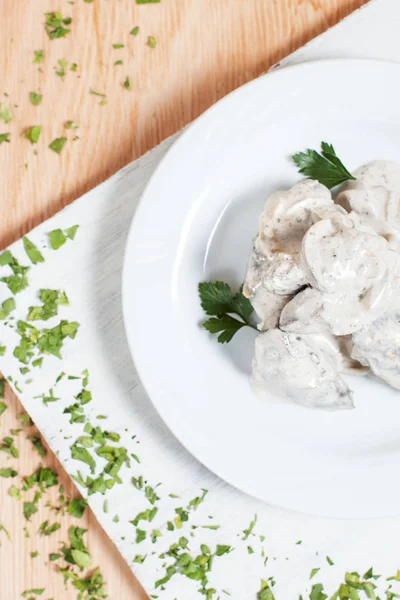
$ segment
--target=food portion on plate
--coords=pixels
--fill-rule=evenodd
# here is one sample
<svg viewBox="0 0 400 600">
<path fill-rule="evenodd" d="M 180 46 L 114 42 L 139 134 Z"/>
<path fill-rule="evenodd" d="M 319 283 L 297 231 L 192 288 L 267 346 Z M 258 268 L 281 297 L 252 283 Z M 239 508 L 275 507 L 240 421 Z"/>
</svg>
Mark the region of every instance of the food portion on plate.
<svg viewBox="0 0 400 600">
<path fill-rule="evenodd" d="M 287 190 L 277 191 L 268 197 L 260 218 L 242 291 L 235 294 L 222 282 L 200 284 L 199 291 L 203 308 L 210 317 L 203 325 L 210 333 L 218 333 L 218 341 L 227 343 L 242 326 L 254 327 L 253 310 L 258 318 L 252 373 L 253 388 L 258 395 L 273 395 L 309 407 L 333 410 L 353 408 L 353 394 L 342 374 L 370 374 L 395 388 L 400 388 L 400 164 L 386 161 L 376 161 L 361 167 L 352 174 L 345 168 L 331 145 L 322 142 L 321 153 L 311 150 L 292 156 L 300 172 L 308 177 Z M 342 185 L 337 194 L 332 195 L 330 189 Z"/>
</svg>

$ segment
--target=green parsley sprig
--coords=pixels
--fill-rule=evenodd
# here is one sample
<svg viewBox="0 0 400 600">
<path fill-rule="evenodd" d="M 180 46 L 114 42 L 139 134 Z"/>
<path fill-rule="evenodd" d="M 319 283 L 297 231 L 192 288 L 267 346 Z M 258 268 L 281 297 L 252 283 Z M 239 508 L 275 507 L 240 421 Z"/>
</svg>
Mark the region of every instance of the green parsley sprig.
<svg viewBox="0 0 400 600">
<path fill-rule="evenodd" d="M 337 156 L 333 146 L 325 142 L 321 142 L 321 153 L 311 149 L 307 149 L 303 152 L 296 153 L 291 157 L 298 168 L 300 173 L 311 179 L 316 180 L 330 189 L 347 181 L 355 179 Z"/>
<path fill-rule="evenodd" d="M 198 289 L 201 305 L 206 314 L 212 317 L 201 323 L 203 327 L 212 334 L 218 334 L 218 343 L 228 343 L 241 328 L 247 326 L 257 330 L 257 329 L 250 319 L 253 309 L 248 299 L 244 297 L 241 291 L 235 294 L 231 290 L 230 286 L 226 283 L 219 281 L 214 282 L 203 282 L 199 284 Z M 240 320 L 232 316 L 232 314 L 238 316 Z"/>
</svg>

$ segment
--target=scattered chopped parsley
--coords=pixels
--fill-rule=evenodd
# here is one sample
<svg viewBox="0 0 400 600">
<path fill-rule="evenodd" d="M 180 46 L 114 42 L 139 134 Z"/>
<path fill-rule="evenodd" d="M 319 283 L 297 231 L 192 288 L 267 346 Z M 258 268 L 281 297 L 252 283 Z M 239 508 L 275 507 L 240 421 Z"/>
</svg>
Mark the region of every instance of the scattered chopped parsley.
<svg viewBox="0 0 400 600">
<path fill-rule="evenodd" d="M 71 30 L 65 27 L 71 24 L 72 20 L 70 17 L 64 18 L 60 12 L 50 12 L 45 14 L 45 28 L 48 35 L 51 40 L 63 37 L 67 35 Z"/>
<path fill-rule="evenodd" d="M 58 559 L 62 557 L 62 554 L 56 553 L 50 553 L 49 556 L 49 560 L 52 561 L 58 560 Z"/>
<path fill-rule="evenodd" d="M 5 103 L 1 103 L 3 104 L 0 104 L 0 120 L 1 120 L 6 124 L 7 124 L 13 120 L 12 114 L 11 113 L 9 109 Z"/>
<path fill-rule="evenodd" d="M 38 263 L 44 262 L 44 259 L 42 255 L 34 243 L 29 240 L 25 235 L 23 238 L 23 243 L 25 251 L 27 254 L 31 262 L 36 265 Z"/>
<path fill-rule="evenodd" d="M 7 408 L 7 405 L 3 402 L 1 400 L 0 405 L 0 416 L 4 413 Z M 4 393 L 3 395 L 0 397 L 4 397 Z M 4 380 L 3 381 L 4 383 Z"/>
<path fill-rule="evenodd" d="M 4 532 L 9 540 L 10 541 L 11 541 L 11 537 L 9 532 L 6 528 L 5 526 L 0 523 L 0 532 L 3 531 L 4 531 Z"/>
<path fill-rule="evenodd" d="M 103 99 L 99 102 L 100 106 L 103 106 L 107 104 L 107 99 L 106 94 L 101 93 L 96 91 L 91 88 L 90 87 L 89 92 L 92 95 L 94 95 L 99 97 Z"/>
<path fill-rule="evenodd" d="M 313 568 L 310 573 L 309 578 L 310 580 L 319 572 L 320 568 Z"/>
<path fill-rule="evenodd" d="M 70 120 L 65 123 L 65 128 L 68 129 L 76 129 L 80 127 L 74 122 L 75 121 Z"/>
<path fill-rule="evenodd" d="M 261 580 L 261 588 L 257 596 L 257 600 L 275 600 L 275 597 L 271 590 L 269 583 L 265 580 Z"/>
<path fill-rule="evenodd" d="M 248 528 L 244 530 L 243 531 L 244 536 L 243 536 L 242 540 L 247 540 L 252 533 L 257 522 L 257 514 L 256 514 L 250 524 Z"/>
<path fill-rule="evenodd" d="M 49 536 L 61 528 L 61 525 L 58 523 L 54 523 L 50 526 L 49 523 L 46 519 L 40 526 L 39 530 L 39 534 L 42 536 Z"/>
<path fill-rule="evenodd" d="M 34 306 L 29 308 L 27 319 L 28 321 L 41 320 L 47 320 L 58 314 L 58 307 L 61 305 L 69 306 L 69 302 L 65 293 L 59 290 L 41 289 L 39 292 L 39 299 L 43 302 L 43 306 Z"/>
<path fill-rule="evenodd" d="M 114 66 L 121 65 L 123 65 L 123 60 L 118 60 L 114 62 Z"/>
<path fill-rule="evenodd" d="M 326 556 L 326 560 L 331 567 L 332 565 L 333 567 L 334 563 L 329 556 Z"/>
<path fill-rule="evenodd" d="M 87 548 L 83 540 L 83 536 L 87 530 L 79 527 L 71 526 L 69 530 L 70 547 L 63 546 L 61 550 L 67 563 L 76 565 L 81 569 L 89 568 L 92 564 L 92 560 Z"/>
<path fill-rule="evenodd" d="M 321 154 L 314 150 L 308 149 L 304 152 L 297 153 L 291 157 L 298 168 L 300 173 L 307 177 L 318 181 L 330 189 L 347 181 L 355 179 L 343 164 L 337 156 L 335 151 L 332 145 L 325 142 L 321 142 Z"/>
<path fill-rule="evenodd" d="M 97 600 L 101 598 L 106 598 L 107 596 L 104 589 L 104 580 L 99 569 L 97 569 L 91 574 L 84 578 L 80 578 L 79 575 L 68 569 L 59 569 L 64 578 L 65 583 L 69 582 L 80 592 L 78 597 L 83 599 L 83 595 L 85 592 L 87 599 L 93 600 Z"/>
<path fill-rule="evenodd" d="M 130 91 L 132 90 L 131 81 L 129 77 L 130 76 L 127 76 L 122 84 L 122 85 L 126 90 Z"/>
<path fill-rule="evenodd" d="M 74 498 L 70 503 L 67 508 L 67 512 L 71 514 L 73 517 L 77 518 L 81 518 L 83 515 L 88 505 L 87 501 L 84 499 Z"/>
<path fill-rule="evenodd" d="M 64 59 L 60 59 L 57 61 L 59 66 L 57 67 L 55 67 L 55 72 L 59 77 L 64 78 L 65 74 L 66 74 L 66 70 L 68 67 L 68 61 L 67 61 Z"/>
<path fill-rule="evenodd" d="M 48 147 L 55 152 L 55 153 L 60 154 L 68 138 L 62 137 L 58 138 L 56 138 L 50 143 Z"/>
<path fill-rule="evenodd" d="M 6 453 L 15 458 L 19 458 L 19 454 L 18 450 L 14 445 L 14 441 L 12 437 L 8 436 L 6 436 L 0 444 L 0 451 Z"/>
<path fill-rule="evenodd" d="M 19 474 L 14 469 L 10 468 L 0 468 L 0 477 L 7 478 L 13 478 L 17 476 Z"/>
<path fill-rule="evenodd" d="M 126 46 L 122 43 L 115 43 L 113 44 L 112 45 L 113 49 L 120 49 L 125 47 Z"/>
<path fill-rule="evenodd" d="M 38 555 L 39 557 L 39 552 L 37 551 L 32 551 L 34 552 L 30 552 L 30 555 L 32 559 L 37 557 Z"/>
<path fill-rule="evenodd" d="M 247 326 L 257 329 L 250 319 L 253 309 L 248 299 L 243 296 L 241 292 L 233 294 L 229 285 L 223 282 L 218 281 L 216 282 L 204 282 L 199 284 L 198 289 L 201 305 L 206 314 L 213 317 L 203 322 L 203 327 L 212 334 L 218 333 L 218 342 L 223 343 L 229 343 L 233 337 L 242 327 Z M 231 314 L 239 316 L 241 320 L 232 317 Z"/>
<path fill-rule="evenodd" d="M 10 141 L 10 133 L 0 133 L 0 144 L 4 143 L 5 142 L 9 143 Z"/>
<path fill-rule="evenodd" d="M 33 435 L 31 439 L 34 448 L 43 459 L 47 454 L 47 450 L 44 447 L 40 438 L 39 435 Z"/>
<path fill-rule="evenodd" d="M 157 43 L 155 38 L 152 36 L 148 36 L 147 45 L 151 48 L 153 49 L 156 48 Z"/>
<path fill-rule="evenodd" d="M 33 63 L 40 63 L 44 62 L 44 60 L 45 54 L 43 50 L 35 50 L 34 52 L 34 56 Z"/>
<path fill-rule="evenodd" d="M 26 520 L 30 520 L 30 517 L 38 511 L 37 504 L 38 497 L 37 500 L 32 502 L 24 501 L 23 504 L 23 513 L 25 517 Z"/>
<path fill-rule="evenodd" d="M 137 36 L 140 30 L 139 26 L 135 26 L 130 32 L 131 35 L 136 36 Z"/>
<path fill-rule="evenodd" d="M 37 143 L 39 139 L 41 134 L 42 128 L 40 125 L 36 125 L 27 129 L 24 134 L 27 139 L 32 143 L 30 144 L 35 144 Z"/>
<path fill-rule="evenodd" d="M 29 95 L 31 103 L 35 106 L 37 106 L 41 103 L 42 99 L 42 94 L 36 93 L 31 91 Z"/>
<path fill-rule="evenodd" d="M 15 310 L 16 306 L 14 298 L 9 298 L 4 301 L 1 305 L 0 312 L 0 320 L 2 320 L 6 319 L 13 310 Z"/>
<path fill-rule="evenodd" d="M 26 598 L 31 595 L 36 595 L 36 596 L 44 594 L 45 588 L 40 588 L 42 589 L 33 588 L 35 589 L 30 589 L 25 591 L 22 593 L 22 597 Z"/>
<path fill-rule="evenodd" d="M 18 419 L 19 419 L 23 427 L 25 427 L 33 425 L 33 422 L 30 417 L 27 413 L 23 413 L 19 415 L 18 414 Z"/>
<path fill-rule="evenodd" d="M 34 356 L 35 352 L 39 354 L 49 354 L 61 359 L 61 351 L 64 340 L 68 337 L 74 340 L 80 325 L 76 322 L 70 322 L 66 320 L 61 320 L 60 323 L 51 329 L 45 329 L 39 330 L 28 322 L 22 321 L 17 321 L 17 332 L 21 338 L 20 344 L 14 348 L 13 354 L 22 363 L 28 365 Z"/>
<path fill-rule="evenodd" d="M 136 0 L 136 4 L 152 4 L 159 3 L 162 1 L 160 0 Z"/>
</svg>

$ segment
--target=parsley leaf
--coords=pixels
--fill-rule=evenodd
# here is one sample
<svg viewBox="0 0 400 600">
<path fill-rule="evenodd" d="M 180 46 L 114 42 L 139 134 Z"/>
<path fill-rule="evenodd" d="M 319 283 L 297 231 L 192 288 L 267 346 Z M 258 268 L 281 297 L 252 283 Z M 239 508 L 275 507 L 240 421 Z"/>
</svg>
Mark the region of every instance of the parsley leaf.
<svg viewBox="0 0 400 600">
<path fill-rule="evenodd" d="M 65 232 L 68 238 L 72 240 L 74 240 L 77 231 L 79 227 L 79 225 L 75 225 L 65 229 Z"/>
<path fill-rule="evenodd" d="M 63 137 L 62 137 L 54 139 L 51 143 L 50 143 L 48 147 L 55 152 L 55 153 L 60 154 L 64 146 L 67 141 L 67 138 Z"/>
<path fill-rule="evenodd" d="M 67 239 L 64 233 L 61 229 L 57 229 L 50 232 L 49 232 L 48 236 L 49 238 L 50 244 L 53 250 L 57 250 L 65 243 Z"/>
<path fill-rule="evenodd" d="M 49 536 L 53 533 L 61 528 L 61 526 L 59 523 L 55 523 L 51 525 L 49 525 L 47 520 L 40 525 L 39 532 L 41 536 Z"/>
<path fill-rule="evenodd" d="M 126 46 L 122 43 L 113 43 L 112 45 L 113 49 L 120 49 L 125 47 Z"/>
<path fill-rule="evenodd" d="M 156 43 L 157 45 L 156 39 L 152 36 L 148 36 L 147 45 L 151 48 L 153 49 L 156 48 Z"/>
<path fill-rule="evenodd" d="M 4 413 L 7 408 L 7 406 L 4 402 L 0 401 L 0 416 Z M 4 396 L 4 392 L 1 396 L 3 398 Z M 4 383 L 3 384 L 4 386 Z"/>
<path fill-rule="evenodd" d="M 40 125 L 36 125 L 31 127 L 26 130 L 24 134 L 27 139 L 32 143 L 30 144 L 36 144 L 39 140 L 42 128 Z"/>
<path fill-rule="evenodd" d="M 45 54 L 43 50 L 35 50 L 34 52 L 34 56 L 33 63 L 42 63 L 44 60 Z"/>
<path fill-rule="evenodd" d="M 219 333 L 218 340 L 221 343 L 228 343 L 233 337 L 242 327 L 247 326 L 257 329 L 250 319 L 253 309 L 248 299 L 243 296 L 241 292 L 233 294 L 229 285 L 223 282 L 218 281 L 216 282 L 204 282 L 199 284 L 198 289 L 201 305 L 207 315 L 212 315 L 212 318 L 203 322 L 203 327 L 212 334 Z M 241 321 L 229 315 L 234 314 L 240 317 Z"/>
<path fill-rule="evenodd" d="M 94 459 L 87 449 L 83 447 L 78 446 L 74 443 L 71 448 L 71 454 L 73 459 L 78 460 L 85 463 L 89 465 L 91 473 L 95 472 L 96 463 Z"/>
<path fill-rule="evenodd" d="M 35 502 L 29 502 L 25 501 L 23 504 L 23 513 L 25 517 L 26 520 L 30 520 L 30 517 L 38 511 L 37 507 Z"/>
<path fill-rule="evenodd" d="M 19 458 L 19 453 L 17 448 L 15 447 L 13 438 L 6 436 L 0 444 L 0 451 L 9 454 L 13 457 L 15 458 Z"/>
<path fill-rule="evenodd" d="M 311 580 L 315 575 L 319 572 L 320 568 L 313 568 L 310 573 L 309 579 Z"/>
<path fill-rule="evenodd" d="M 159 3 L 162 1 L 160 0 L 136 0 L 136 4 L 150 4 Z"/>
<path fill-rule="evenodd" d="M 0 320 L 2 320 L 6 319 L 13 310 L 15 310 L 16 306 L 14 298 L 10 298 L 6 300 L 1 304 L 0 313 Z"/>
<path fill-rule="evenodd" d="M 42 595 L 45 590 L 45 588 L 40 588 L 42 589 L 31 589 L 27 590 L 22 593 L 22 597 L 26 598 L 31 595 Z"/>
<path fill-rule="evenodd" d="M 291 157 L 298 168 L 300 173 L 311 179 L 316 180 L 330 189 L 347 181 L 355 179 L 343 164 L 337 156 L 335 151 L 332 145 L 322 141 L 321 146 L 321 154 L 314 150 L 308 149 L 304 152 L 296 153 Z"/>
<path fill-rule="evenodd" d="M 10 143 L 10 133 L 1 133 L 0 136 L 0 144 L 2 144 L 4 142 Z"/>
<path fill-rule="evenodd" d="M 42 95 L 38 93 L 32 92 L 31 91 L 29 95 L 31 103 L 35 106 L 39 105 L 41 103 L 42 99 Z"/>
<path fill-rule="evenodd" d="M 258 518 L 257 514 L 255 514 L 254 518 L 247 529 L 243 530 L 244 537 L 241 539 L 246 540 L 247 540 L 252 533 L 255 526 L 257 522 L 257 518 Z"/>
<path fill-rule="evenodd" d="M 14 469 L 10 468 L 0 468 L 0 476 L 4 478 L 13 478 L 17 476 L 19 474 Z"/>
<path fill-rule="evenodd" d="M 131 35 L 136 36 L 137 36 L 140 30 L 139 26 L 135 26 L 130 32 Z"/>
<path fill-rule="evenodd" d="M 67 512 L 71 514 L 73 516 L 77 518 L 81 518 L 83 515 L 88 505 L 87 501 L 84 499 L 74 498 L 68 506 L 67 508 Z"/>
<path fill-rule="evenodd" d="M 44 259 L 42 255 L 34 243 L 29 240 L 25 235 L 23 239 L 24 248 L 30 260 L 33 264 L 44 262 Z"/>
<path fill-rule="evenodd" d="M 0 120 L 1 120 L 6 124 L 7 124 L 12 121 L 13 118 L 11 113 L 9 109 L 6 105 L 7 104 L 0 104 Z"/>
<path fill-rule="evenodd" d="M 71 564 L 75 564 L 82 569 L 90 567 L 92 564 L 92 560 L 87 548 L 83 540 L 83 536 L 87 530 L 79 527 L 71 526 L 69 531 L 69 535 L 71 547 L 69 548 L 65 547 L 61 548 L 65 560 Z"/>
<path fill-rule="evenodd" d="M 323 592 L 323 588 L 324 589 L 322 584 L 318 583 L 313 585 L 309 596 L 310 600 L 325 600 L 329 597 Z"/>
<path fill-rule="evenodd" d="M 54 39 L 64 37 L 71 31 L 65 27 L 65 25 L 70 25 L 73 19 L 69 18 L 64 18 L 60 12 L 50 12 L 45 14 L 45 28 L 48 35 L 50 39 Z"/>
<path fill-rule="evenodd" d="M 131 91 L 132 90 L 131 81 L 128 75 L 122 84 L 125 89 L 129 91 Z"/>
<path fill-rule="evenodd" d="M 70 120 L 65 123 L 65 128 L 68 129 L 76 129 L 80 127 L 74 122 L 75 121 Z"/>
</svg>

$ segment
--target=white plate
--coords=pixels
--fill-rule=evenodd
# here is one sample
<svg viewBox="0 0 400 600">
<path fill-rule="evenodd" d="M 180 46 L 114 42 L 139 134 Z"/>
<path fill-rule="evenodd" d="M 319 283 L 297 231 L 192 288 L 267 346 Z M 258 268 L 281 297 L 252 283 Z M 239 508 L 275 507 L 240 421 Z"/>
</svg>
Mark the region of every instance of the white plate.
<svg viewBox="0 0 400 600">
<path fill-rule="evenodd" d="M 331 143 L 350 170 L 372 159 L 400 159 L 400 64 L 364 60 L 329 60 L 277 70 L 242 87 L 211 108 L 182 134 L 158 167 L 144 193 L 131 230 L 126 251 L 123 286 L 124 315 L 129 342 L 140 377 L 156 409 L 178 439 L 202 463 L 232 485 L 271 504 L 313 514 L 340 517 L 367 517 L 400 514 L 400 394 L 387 386 L 365 378 L 354 378 L 349 382 L 355 391 L 356 410 L 332 413 L 306 409 L 296 405 L 264 403 L 252 394 L 249 384 L 250 365 L 253 352 L 254 331 L 243 329 L 229 345 L 220 345 L 199 326 L 203 318 L 196 287 L 200 281 L 222 279 L 238 287 L 243 280 L 251 241 L 257 229 L 257 219 L 269 192 L 289 187 L 301 178 L 289 158 L 295 151 L 318 147 L 322 139 Z"/>
</svg>

